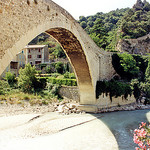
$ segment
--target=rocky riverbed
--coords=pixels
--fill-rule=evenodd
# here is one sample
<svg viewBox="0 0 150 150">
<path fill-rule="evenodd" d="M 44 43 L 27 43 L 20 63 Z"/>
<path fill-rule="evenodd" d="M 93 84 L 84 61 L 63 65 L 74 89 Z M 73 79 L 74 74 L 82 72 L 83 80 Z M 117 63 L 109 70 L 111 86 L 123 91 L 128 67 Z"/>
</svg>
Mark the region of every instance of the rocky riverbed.
<svg viewBox="0 0 150 150">
<path fill-rule="evenodd" d="M 42 113 L 42 114 L 50 112 L 57 112 L 64 115 L 68 115 L 74 113 L 78 114 L 82 114 L 86 112 L 80 110 L 78 106 L 79 106 L 79 104 L 78 102 L 66 99 L 60 102 L 51 103 L 47 105 L 42 105 L 36 104 L 32 106 L 26 101 L 24 104 L 25 105 L 14 104 L 4 103 L 0 104 L 0 116 L 16 115 L 21 114 L 28 114 L 33 113 L 35 114 Z M 106 108 L 98 109 L 98 113 L 114 112 L 117 111 L 128 111 L 137 110 L 146 109 L 150 109 L 150 105 L 137 104 L 133 103 L 133 104 L 123 106 L 119 106 L 108 108 Z"/>
</svg>

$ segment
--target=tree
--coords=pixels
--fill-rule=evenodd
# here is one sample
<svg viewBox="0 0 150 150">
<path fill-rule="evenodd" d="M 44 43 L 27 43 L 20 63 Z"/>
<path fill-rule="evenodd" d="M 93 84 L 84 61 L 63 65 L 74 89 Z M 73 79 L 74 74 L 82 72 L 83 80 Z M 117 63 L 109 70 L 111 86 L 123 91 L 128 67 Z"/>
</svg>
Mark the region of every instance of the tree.
<svg viewBox="0 0 150 150">
<path fill-rule="evenodd" d="M 52 53 L 55 57 L 56 58 L 66 58 L 66 55 L 63 50 L 61 46 L 59 45 L 58 44 L 55 48 L 55 49 Z"/>
<path fill-rule="evenodd" d="M 83 29 L 85 29 L 87 27 L 87 23 L 84 21 L 83 20 L 80 24 Z"/>
<path fill-rule="evenodd" d="M 79 17 L 79 18 L 81 22 L 83 21 L 87 21 L 86 17 L 82 16 Z"/>
<path fill-rule="evenodd" d="M 18 84 L 18 85 L 21 89 L 23 92 L 31 93 L 35 87 L 35 85 L 37 81 L 37 79 L 35 75 L 36 75 L 36 70 L 34 65 L 33 67 L 29 64 L 27 64 L 23 70 L 22 67 L 19 71 Z"/>
<path fill-rule="evenodd" d="M 10 86 L 13 86 L 16 81 L 15 76 L 16 75 L 10 72 L 7 72 L 5 76 L 5 78 Z"/>
<path fill-rule="evenodd" d="M 136 62 L 132 55 L 125 53 L 121 54 L 118 54 L 120 58 L 120 63 L 123 68 L 125 72 L 131 74 L 133 76 L 134 76 L 138 75 L 139 71 L 139 67 L 136 66 Z"/>
<path fill-rule="evenodd" d="M 90 31 L 90 35 L 91 37 L 98 46 L 104 48 L 105 49 L 107 45 L 107 41 L 106 36 L 107 35 L 106 31 L 104 27 L 104 22 L 103 24 L 102 19 L 97 19 L 95 22 L 95 23 L 91 29 Z"/>
</svg>

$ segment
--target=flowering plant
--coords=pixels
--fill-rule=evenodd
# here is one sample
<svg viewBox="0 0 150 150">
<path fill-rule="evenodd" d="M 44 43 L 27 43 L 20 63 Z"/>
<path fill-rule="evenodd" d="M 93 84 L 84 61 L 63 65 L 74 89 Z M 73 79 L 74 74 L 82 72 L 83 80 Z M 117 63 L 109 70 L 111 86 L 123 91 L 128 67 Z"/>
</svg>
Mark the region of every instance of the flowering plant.
<svg viewBox="0 0 150 150">
<path fill-rule="evenodd" d="M 134 148 L 137 150 L 150 150 L 150 123 L 149 125 L 143 122 L 142 121 L 139 127 L 139 129 L 135 129 L 134 131 L 134 135 L 133 139 L 134 143 L 138 144 L 139 147 Z"/>
</svg>

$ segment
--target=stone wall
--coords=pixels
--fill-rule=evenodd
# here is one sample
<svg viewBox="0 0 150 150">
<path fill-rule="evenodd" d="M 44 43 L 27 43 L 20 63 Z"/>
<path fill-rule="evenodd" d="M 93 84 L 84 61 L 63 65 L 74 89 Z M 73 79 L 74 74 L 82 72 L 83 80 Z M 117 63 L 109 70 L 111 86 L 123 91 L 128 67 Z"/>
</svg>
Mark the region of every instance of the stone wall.
<svg viewBox="0 0 150 150">
<path fill-rule="evenodd" d="M 74 100 L 78 102 L 79 102 L 80 98 L 79 94 L 79 90 L 78 87 L 74 86 L 70 87 L 72 86 L 62 86 L 59 91 L 59 94 L 63 97 L 65 97 L 69 99 Z"/>
<path fill-rule="evenodd" d="M 141 54 L 141 55 L 143 54 L 150 53 L 150 34 L 147 35 L 136 39 L 123 39 L 118 42 L 117 47 L 116 46 L 117 51 L 123 52 L 127 52 L 131 54 Z"/>
<path fill-rule="evenodd" d="M 103 94 L 97 99 L 97 103 L 98 109 L 107 108 L 114 107 L 115 106 L 119 106 L 117 107 L 130 104 L 137 102 L 136 101 L 133 95 L 130 97 L 129 95 L 127 99 L 125 99 L 122 97 L 116 97 L 118 98 L 113 97 L 111 102 L 111 100 L 110 100 L 109 96 L 107 96 L 104 94 Z"/>
<path fill-rule="evenodd" d="M 122 97 L 116 97 L 118 98 L 113 97 L 111 102 L 111 100 L 110 100 L 109 96 L 107 96 L 104 94 L 102 94 L 102 96 L 101 94 L 97 100 L 97 103 L 96 104 L 98 108 L 98 109 L 107 108 L 113 107 L 116 106 L 121 106 L 131 104 L 136 102 L 136 101 L 133 95 L 130 97 L 129 95 L 127 99 L 125 99 Z M 80 100 L 78 87 L 72 87 L 65 86 L 61 87 L 61 88 L 59 92 L 60 95 L 69 99 L 74 100 L 78 102 L 80 101 L 78 100 Z"/>
</svg>

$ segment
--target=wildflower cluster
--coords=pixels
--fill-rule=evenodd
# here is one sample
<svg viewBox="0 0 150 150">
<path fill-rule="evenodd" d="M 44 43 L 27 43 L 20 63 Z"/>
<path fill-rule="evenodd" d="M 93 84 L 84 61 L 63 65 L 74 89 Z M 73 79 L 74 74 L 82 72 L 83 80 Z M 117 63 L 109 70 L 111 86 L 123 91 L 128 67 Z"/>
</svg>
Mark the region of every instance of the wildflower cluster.
<svg viewBox="0 0 150 150">
<path fill-rule="evenodd" d="M 150 150 L 150 123 L 149 125 L 143 122 L 142 122 L 139 127 L 139 129 L 135 129 L 134 131 L 134 135 L 133 139 L 134 143 L 138 144 L 139 147 L 134 148 L 137 150 Z"/>
</svg>

